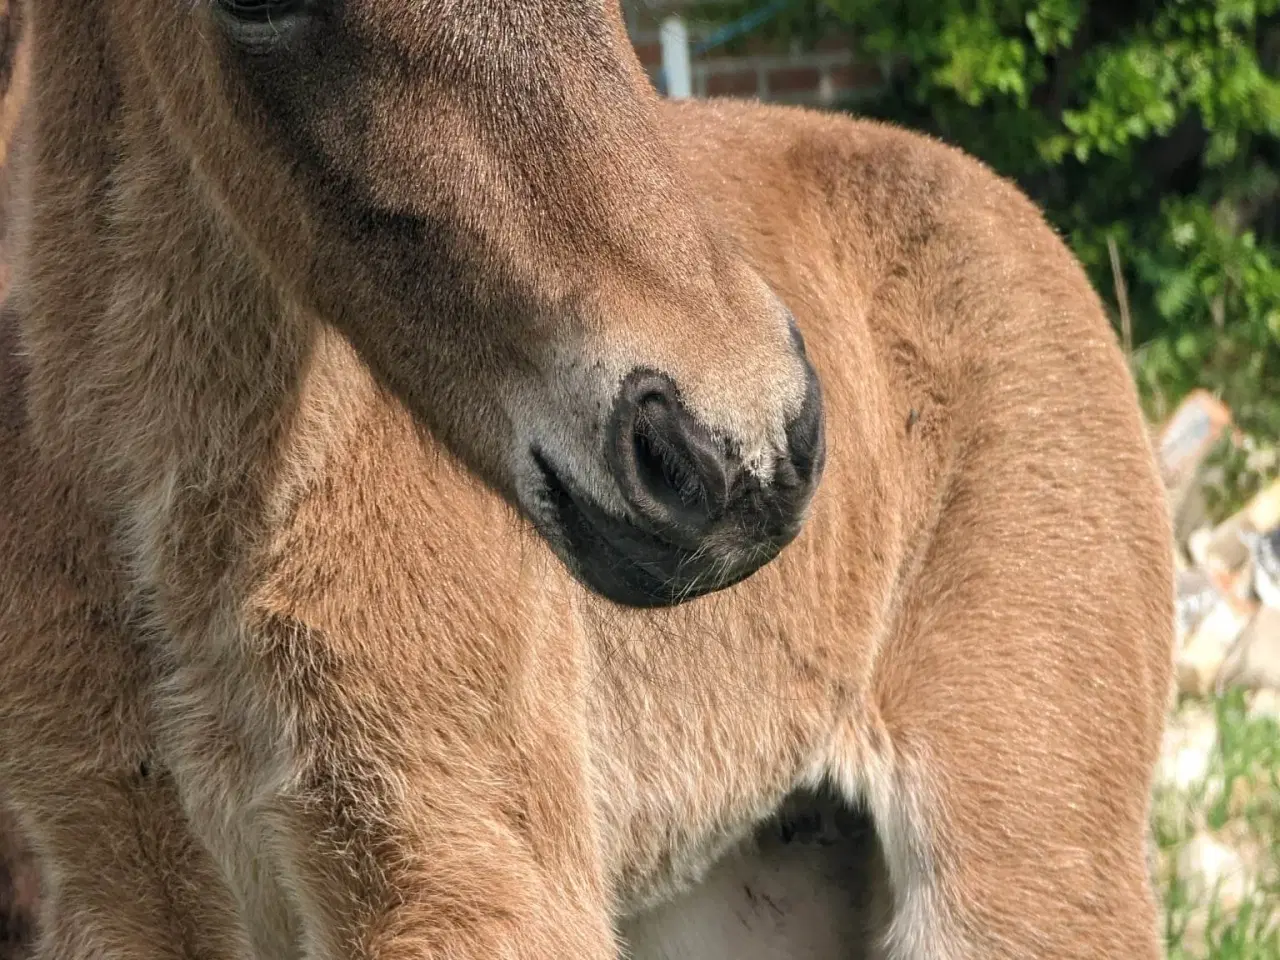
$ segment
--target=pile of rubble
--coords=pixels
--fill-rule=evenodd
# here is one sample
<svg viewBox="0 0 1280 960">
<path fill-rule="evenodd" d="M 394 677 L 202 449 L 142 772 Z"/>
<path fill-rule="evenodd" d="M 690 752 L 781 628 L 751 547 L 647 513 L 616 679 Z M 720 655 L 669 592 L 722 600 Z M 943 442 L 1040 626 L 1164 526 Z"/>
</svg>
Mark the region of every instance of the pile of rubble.
<svg viewBox="0 0 1280 960">
<path fill-rule="evenodd" d="M 1182 957 L 1214 957 L 1213 917 L 1230 924 L 1247 903 L 1274 903 L 1280 872 L 1274 829 L 1252 823 L 1243 809 L 1259 807 L 1256 790 L 1276 791 L 1276 771 L 1227 771 L 1240 760 L 1227 760 L 1214 696 L 1242 689 L 1250 724 L 1270 718 L 1280 723 L 1280 480 L 1273 480 L 1236 513 L 1220 523 L 1208 523 L 1204 491 L 1212 480 L 1207 462 L 1211 449 L 1232 437 L 1231 412 L 1207 393 L 1192 393 L 1159 432 L 1158 446 L 1174 517 L 1177 576 L 1176 676 L 1180 699 L 1169 721 L 1157 774 L 1157 818 L 1167 842 L 1157 858 L 1163 896 L 1181 901 L 1179 922 Z M 1256 917 L 1261 928 L 1274 932 L 1280 912 L 1264 911 Z M 1261 803 L 1268 810 L 1280 809 L 1280 798 L 1273 796 Z M 1263 475 L 1275 476 L 1277 464 L 1269 463 Z"/>
<path fill-rule="evenodd" d="M 1231 431 L 1231 413 L 1208 393 L 1198 392 L 1189 395 L 1160 432 L 1159 451 L 1174 515 L 1177 564 L 1177 672 L 1179 691 L 1201 697 L 1237 687 L 1252 691 L 1280 691 L 1280 480 L 1273 481 L 1236 514 L 1213 526 L 1205 521 L 1204 478 L 1207 454 Z"/>
</svg>

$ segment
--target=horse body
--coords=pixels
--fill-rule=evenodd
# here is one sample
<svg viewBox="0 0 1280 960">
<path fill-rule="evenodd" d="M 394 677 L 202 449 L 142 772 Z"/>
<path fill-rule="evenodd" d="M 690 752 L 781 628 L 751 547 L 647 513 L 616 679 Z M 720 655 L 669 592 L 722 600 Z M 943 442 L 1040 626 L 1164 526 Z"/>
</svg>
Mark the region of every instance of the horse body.
<svg viewBox="0 0 1280 960">
<path fill-rule="evenodd" d="M 1067 250 L 1020 193 L 956 151 L 901 130 L 793 109 L 657 102 L 626 57 L 608 85 L 580 71 L 538 82 L 523 117 L 543 135 L 592 127 L 555 155 L 618 164 L 638 136 L 571 104 L 540 126 L 526 111 L 584 89 L 631 102 L 658 146 L 623 166 L 639 187 L 527 171 L 539 158 L 493 146 L 511 115 L 481 122 L 469 87 L 419 93 L 460 113 L 438 157 L 391 128 L 418 108 L 406 85 L 369 102 L 369 61 L 406 71 L 435 34 L 384 33 L 353 13 L 330 75 L 297 35 L 299 65 L 236 60 L 276 130 L 298 140 L 299 188 L 282 167 L 258 170 L 225 101 L 199 99 L 227 53 L 201 55 L 181 80 L 178 13 L 146 18 L 142 2 L 65 3 L 33 13 L 33 95 L 16 140 L 15 287 L 0 325 L 0 512 L 0 784 L 43 868 L 40 957 L 615 957 L 620 937 L 642 956 L 950 957 L 1157 957 L 1156 913 L 1145 865 L 1147 794 L 1170 688 L 1172 585 L 1164 504 L 1131 383 L 1099 302 Z M 614 7 L 576 24 L 554 22 L 603 55 L 625 43 Z M 752 834 L 779 812 L 818 816 L 830 843 Z M 499 48 L 557 5 L 528 2 L 491 28 Z M 471 171 L 478 181 L 424 200 L 417 169 Z M 337 276 L 361 240 L 397 270 Z M 393 326 L 413 297 L 445 319 Z M 871 816 L 877 844 L 841 818 L 854 807 Z M 656 448 L 652 472 L 617 436 Z M 308 89 L 318 117 L 299 117 L 294 85 Z M 356 124 L 365 141 L 315 138 Z M 486 204 L 495 198 L 517 212 L 503 225 Z M 246 19 L 235 43 L 266 43 Z"/>
</svg>

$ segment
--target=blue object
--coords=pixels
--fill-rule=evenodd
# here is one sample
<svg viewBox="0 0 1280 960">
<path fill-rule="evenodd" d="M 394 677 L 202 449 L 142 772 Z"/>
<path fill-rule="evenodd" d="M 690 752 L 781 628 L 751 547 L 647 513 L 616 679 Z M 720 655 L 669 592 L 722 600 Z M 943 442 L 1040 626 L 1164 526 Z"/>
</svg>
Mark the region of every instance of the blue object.
<svg viewBox="0 0 1280 960">
<path fill-rule="evenodd" d="M 782 12 L 790 4 L 792 0 L 774 0 L 769 3 L 720 28 L 691 48 L 691 55 L 695 57 L 704 55 L 708 52 L 754 30 Z"/>
</svg>

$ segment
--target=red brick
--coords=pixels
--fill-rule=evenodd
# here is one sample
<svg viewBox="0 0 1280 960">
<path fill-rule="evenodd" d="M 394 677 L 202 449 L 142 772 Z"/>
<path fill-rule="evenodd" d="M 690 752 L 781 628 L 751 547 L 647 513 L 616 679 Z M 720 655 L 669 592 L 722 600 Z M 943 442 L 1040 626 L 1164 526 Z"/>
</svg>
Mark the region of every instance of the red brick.
<svg viewBox="0 0 1280 960">
<path fill-rule="evenodd" d="M 706 78 L 706 95 L 711 96 L 756 96 L 759 92 L 759 80 L 757 71 L 753 69 L 739 69 L 737 70 L 724 70 L 709 73 Z"/>
<path fill-rule="evenodd" d="M 769 94 L 783 94 L 809 92 L 817 89 L 820 82 L 820 71 L 815 67 L 802 67 L 798 66 L 778 68 L 769 71 L 767 75 L 767 85 Z"/>
<path fill-rule="evenodd" d="M 833 87 L 837 90 L 855 90 L 879 87 L 883 82 L 884 78 L 878 65 L 869 63 L 856 63 L 830 68 L 829 74 Z"/>
</svg>

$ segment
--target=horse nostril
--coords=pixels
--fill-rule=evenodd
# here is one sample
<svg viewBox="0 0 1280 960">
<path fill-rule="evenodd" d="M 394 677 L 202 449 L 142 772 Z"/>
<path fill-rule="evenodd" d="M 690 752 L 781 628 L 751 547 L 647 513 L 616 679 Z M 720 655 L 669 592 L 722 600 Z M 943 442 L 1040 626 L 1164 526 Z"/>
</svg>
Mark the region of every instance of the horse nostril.
<svg viewBox="0 0 1280 960">
<path fill-rule="evenodd" d="M 651 396 L 641 402 L 634 426 L 634 438 L 637 467 L 645 486 L 656 497 L 669 498 L 673 493 L 678 506 L 696 509 L 705 514 L 712 514 L 722 510 L 728 494 L 723 468 L 714 450 L 702 449 L 678 413 L 674 414 L 667 400 Z"/>
<path fill-rule="evenodd" d="M 791 461 L 801 482 L 807 484 L 812 482 L 821 472 L 825 455 L 825 437 L 822 392 L 820 381 L 811 365 L 806 362 L 807 376 L 806 395 L 799 413 L 787 426 L 787 436 Z"/>
<path fill-rule="evenodd" d="M 674 383 L 667 376 L 643 370 L 633 372 L 624 380 L 616 405 L 611 427 L 609 463 L 622 495 L 640 520 L 674 538 L 692 542 L 725 511 L 735 471 L 724 448 L 681 404 Z"/>
</svg>

